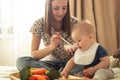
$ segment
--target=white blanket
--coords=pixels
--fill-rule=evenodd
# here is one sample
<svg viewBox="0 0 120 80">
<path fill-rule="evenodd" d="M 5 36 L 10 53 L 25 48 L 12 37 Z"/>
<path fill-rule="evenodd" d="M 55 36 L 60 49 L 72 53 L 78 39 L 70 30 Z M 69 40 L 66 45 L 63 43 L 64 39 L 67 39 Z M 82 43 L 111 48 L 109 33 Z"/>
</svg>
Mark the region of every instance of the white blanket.
<svg viewBox="0 0 120 80">
<path fill-rule="evenodd" d="M 0 66 L 0 80 L 10 80 L 9 76 L 11 73 L 18 72 L 17 68 L 14 66 Z"/>
</svg>

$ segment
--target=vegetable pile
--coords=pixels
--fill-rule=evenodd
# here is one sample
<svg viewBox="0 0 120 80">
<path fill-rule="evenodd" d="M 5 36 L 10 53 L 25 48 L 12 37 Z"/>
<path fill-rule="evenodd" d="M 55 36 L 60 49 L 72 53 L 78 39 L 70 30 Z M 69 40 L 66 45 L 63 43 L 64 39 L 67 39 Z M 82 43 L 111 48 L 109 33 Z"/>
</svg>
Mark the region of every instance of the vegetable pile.
<svg viewBox="0 0 120 80">
<path fill-rule="evenodd" d="M 60 76 L 60 72 L 54 69 L 46 70 L 48 69 L 42 68 L 32 68 L 29 66 L 27 66 L 21 70 L 20 73 L 20 79 L 23 80 L 51 80 L 58 79 Z"/>
</svg>

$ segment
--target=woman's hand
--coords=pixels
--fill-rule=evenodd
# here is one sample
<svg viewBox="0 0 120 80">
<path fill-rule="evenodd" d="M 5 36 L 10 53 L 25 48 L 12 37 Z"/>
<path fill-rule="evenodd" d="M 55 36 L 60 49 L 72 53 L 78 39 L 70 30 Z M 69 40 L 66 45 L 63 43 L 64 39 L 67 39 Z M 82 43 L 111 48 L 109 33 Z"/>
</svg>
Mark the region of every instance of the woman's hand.
<svg viewBox="0 0 120 80">
<path fill-rule="evenodd" d="M 53 49 L 57 48 L 57 46 L 61 44 L 62 40 L 61 42 L 61 35 L 58 33 L 57 33 L 51 37 L 51 44 L 50 44 Z"/>
<path fill-rule="evenodd" d="M 76 47 L 75 46 L 70 44 L 71 45 L 67 44 L 69 45 L 64 45 L 65 51 L 66 51 L 68 55 L 74 55 L 75 51 L 76 51 Z"/>
</svg>

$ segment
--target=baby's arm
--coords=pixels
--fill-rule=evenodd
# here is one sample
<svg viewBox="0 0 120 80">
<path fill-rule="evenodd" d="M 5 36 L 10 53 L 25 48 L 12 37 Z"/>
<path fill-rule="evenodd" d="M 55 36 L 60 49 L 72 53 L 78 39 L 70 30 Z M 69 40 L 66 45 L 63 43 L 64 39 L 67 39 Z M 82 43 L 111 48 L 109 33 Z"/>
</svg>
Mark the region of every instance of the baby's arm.
<svg viewBox="0 0 120 80">
<path fill-rule="evenodd" d="M 108 67 L 110 63 L 109 57 L 108 56 L 100 58 L 101 61 L 99 61 L 101 62 L 96 65 L 92 67 L 88 68 L 84 71 L 84 74 L 88 75 L 92 75 L 99 69 L 104 69 Z"/>
<path fill-rule="evenodd" d="M 102 68 L 106 68 L 110 65 L 110 61 L 109 56 L 106 56 L 99 59 L 101 60 L 100 63 L 99 63 L 93 67 L 95 68 L 93 69 L 97 70 Z"/>
<path fill-rule="evenodd" d="M 72 57 L 67 63 L 65 67 L 61 73 L 61 76 L 65 76 L 63 77 L 67 78 L 68 74 L 72 69 L 75 65 L 74 61 L 74 57 Z"/>
</svg>

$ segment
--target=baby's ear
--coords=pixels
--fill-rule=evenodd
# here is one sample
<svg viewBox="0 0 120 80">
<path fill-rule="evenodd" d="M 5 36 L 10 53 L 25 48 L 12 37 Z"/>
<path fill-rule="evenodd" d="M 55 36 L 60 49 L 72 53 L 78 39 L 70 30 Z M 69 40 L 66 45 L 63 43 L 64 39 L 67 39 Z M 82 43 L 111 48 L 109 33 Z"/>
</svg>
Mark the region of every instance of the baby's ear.
<svg viewBox="0 0 120 80">
<path fill-rule="evenodd" d="M 94 35 L 93 34 L 89 34 L 89 39 L 95 38 L 94 37 Z"/>
<path fill-rule="evenodd" d="M 116 58 L 120 59 L 120 49 L 118 49 L 113 55 L 114 58 Z"/>
</svg>

